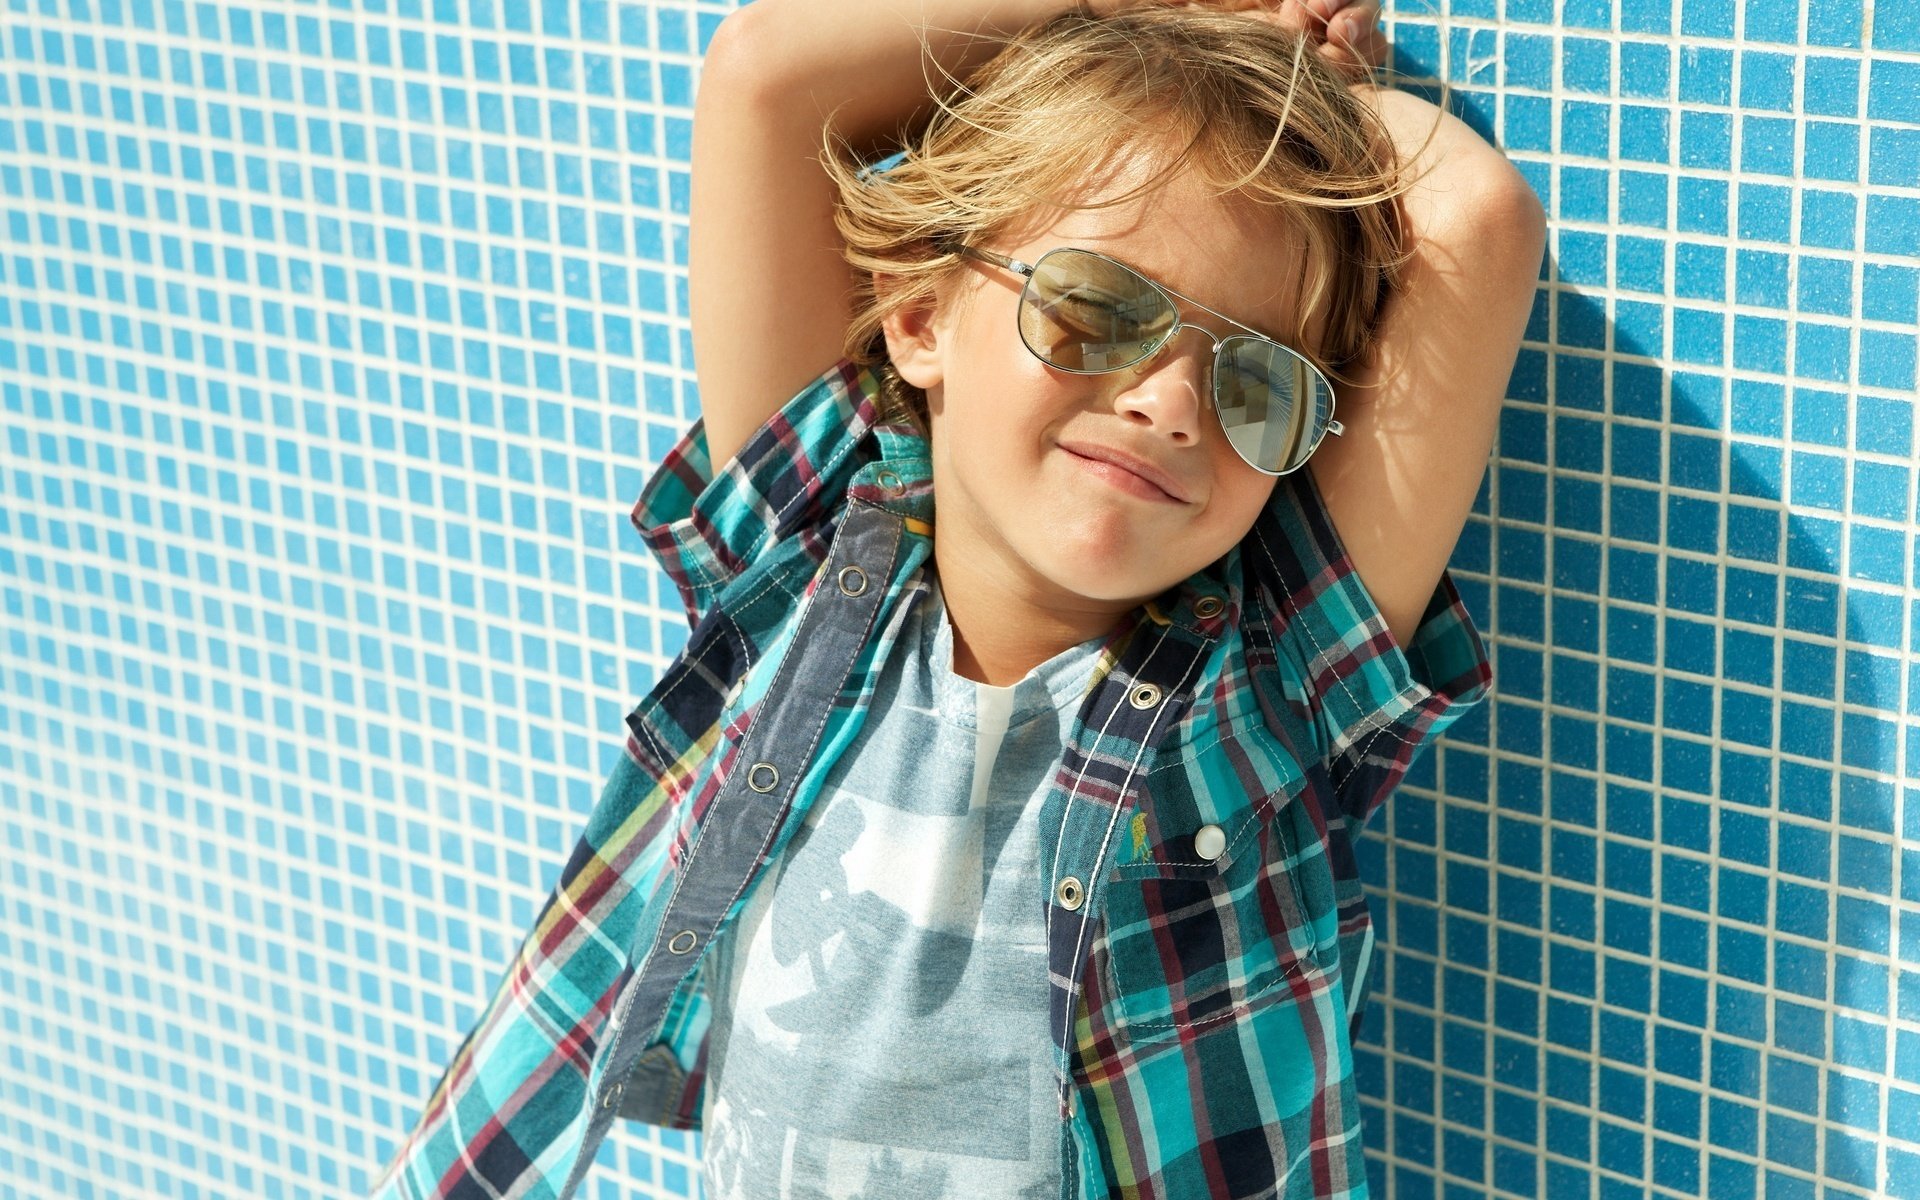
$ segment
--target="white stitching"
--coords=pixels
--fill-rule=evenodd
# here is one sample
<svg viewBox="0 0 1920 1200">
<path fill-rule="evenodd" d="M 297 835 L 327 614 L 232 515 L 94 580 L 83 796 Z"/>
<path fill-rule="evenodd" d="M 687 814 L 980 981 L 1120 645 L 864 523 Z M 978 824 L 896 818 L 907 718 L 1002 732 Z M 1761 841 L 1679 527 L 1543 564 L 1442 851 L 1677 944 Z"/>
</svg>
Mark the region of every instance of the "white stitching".
<svg viewBox="0 0 1920 1200">
<path fill-rule="evenodd" d="M 1280 788 L 1256 799 L 1245 817 L 1227 836 L 1227 847 L 1231 850 L 1248 825 L 1274 818 L 1280 810 L 1276 800 L 1281 797 L 1290 797 L 1291 793 L 1283 783 Z M 1184 756 L 1196 757 L 1222 746 L 1229 739 L 1223 734 L 1199 747 L 1183 747 L 1183 758 L 1154 767 L 1148 774 L 1148 780 L 1164 771 L 1182 770 L 1188 766 Z M 1123 871 L 1132 866 L 1154 865 L 1173 866 L 1205 866 L 1205 861 L 1185 862 L 1168 859 L 1146 858 L 1136 863 L 1118 864 L 1114 871 Z M 1148 876 L 1120 876 L 1127 878 L 1152 878 Z M 1287 754 L 1283 756 L 1291 761 L 1293 755 Z M 1304 772 L 1305 764 L 1296 764 Z"/>
<path fill-rule="evenodd" d="M 1124 799 L 1128 785 L 1138 772 L 1138 765 L 1152 739 L 1153 731 L 1165 714 L 1167 706 L 1164 702 L 1155 712 L 1154 717 L 1145 733 L 1126 776 L 1120 787 L 1120 799 Z M 1124 807 L 1123 803 L 1116 801 L 1090 875 L 1093 882 L 1100 879 L 1115 826 Z M 1083 916 L 1073 954 L 1076 985 L 1063 990 L 1062 1001 L 1064 1006 L 1068 995 L 1077 989 L 1078 965 L 1083 962 L 1090 923 Z M 1161 626 L 1158 639 L 1140 664 L 1143 671 L 1167 641 L 1168 635 Z M 1089 760 L 1105 736 L 1107 728 L 1119 711 L 1117 703 L 1110 713 L 1107 723 L 1103 724 L 1101 732 L 1086 752 Z M 1079 781 L 1085 774 L 1079 772 L 1073 791 L 1069 794 L 1067 806 L 1062 815 L 1061 828 L 1065 828 L 1073 800 L 1079 790 Z M 1182 678 L 1192 671 L 1193 665 L 1209 647 L 1204 641 L 1195 644 L 1195 654 L 1183 673 Z M 1049 904 L 1047 908 L 1047 922 L 1048 944 L 1052 944 L 1051 936 L 1055 905 Z M 1060 846 L 1057 840 L 1053 868 L 1057 873 L 1060 850 Z M 1063 1023 L 1070 1029 L 1072 1013 L 1068 1011 L 1063 1016 Z M 1133 678 L 1140 678 L 1137 672 Z"/>
<path fill-rule="evenodd" d="M 1254 1001 L 1296 978 L 1312 980 L 1325 972 L 1311 959 L 1297 958 L 1278 965 L 1278 976 L 1267 984 L 1247 995 L 1223 1012 L 1185 1022 L 1167 1022 L 1126 1020 L 1125 1027 L 1130 1030 L 1147 1029 L 1188 1030 L 1223 1021 L 1237 1019 L 1246 1015 Z M 1116 999 L 1122 994 L 1116 989 Z"/>
<path fill-rule="evenodd" d="M 788 508 L 774 510 L 774 520 L 770 523 L 763 522 L 763 532 L 743 557 L 751 561 L 777 532 L 780 525 L 789 515 L 789 509 L 831 492 L 824 483 L 847 456 L 864 443 L 873 426 L 870 421 L 865 427 L 850 423 L 851 436 L 822 464 L 814 468 L 813 473 L 821 485 L 811 495 L 803 488 L 789 501 Z M 860 402 L 853 397 L 857 394 L 861 399 L 871 399 L 866 391 L 850 383 L 836 366 L 825 382 L 834 397 L 836 409 L 840 407 L 839 400 L 845 398 L 854 423 L 858 421 Z M 742 473 L 751 483 L 751 474 L 743 469 Z M 735 463 L 738 469 L 740 461 L 736 458 Z"/>
<path fill-rule="evenodd" d="M 814 751 L 832 714 L 834 705 L 830 702 L 824 709 L 804 752 L 798 758 L 797 774 L 794 785 L 797 789 L 799 781 L 804 778 L 805 769 L 811 764 Z M 901 536 L 895 536 L 889 558 L 881 571 L 881 579 L 890 581 L 893 565 L 897 560 L 897 552 L 900 544 Z M 772 824 L 760 847 L 760 856 L 764 857 L 767 848 L 778 834 L 783 819 Z M 801 639 L 796 635 L 789 643 L 775 672 L 776 679 L 792 654 L 794 647 Z M 751 879 L 743 877 L 733 896 L 729 900 L 727 908 L 731 909 L 733 900 L 737 900 L 746 889 Z M 870 643 L 864 635 L 859 643 L 863 649 Z M 831 555 L 829 557 L 825 565 L 831 565 Z M 818 587 L 827 586 L 824 579 Z M 855 650 L 856 662 L 860 651 Z M 867 620 L 870 627 L 872 618 Z M 796 621 L 796 630 L 800 623 Z M 885 600 L 882 595 L 878 600 Z"/>
<path fill-rule="evenodd" d="M 1368 736 L 1364 742 L 1358 744 L 1352 754 L 1354 765 L 1352 769 L 1341 783 L 1342 787 L 1363 770 L 1368 752 L 1381 733 L 1390 729 L 1390 723 L 1382 725 Z M 1404 744 L 1411 746 L 1416 744 L 1412 739 L 1401 738 Z"/>
<path fill-rule="evenodd" d="M 1310 624 L 1301 619 L 1301 612 L 1288 597 L 1289 590 L 1272 551 L 1260 527 L 1256 525 L 1253 530 L 1254 539 L 1273 571 L 1273 593 L 1290 614 L 1289 627 L 1298 623 L 1321 659 L 1329 659 L 1326 649 L 1319 641 Z M 1361 735 L 1370 733 L 1374 736 L 1390 727 L 1397 717 L 1387 715 L 1387 706 L 1372 709 L 1374 717 L 1363 717 L 1357 730 L 1341 729 L 1338 733 L 1349 734 L 1349 744 L 1356 742 Z M 1367 711 L 1346 678 L 1336 674 L 1334 680 L 1357 710 Z M 1396 693 L 1392 700 L 1399 700 L 1421 687 L 1415 679 L 1408 688 Z M 1395 731 L 1392 735 L 1404 745 L 1413 746 L 1415 742 Z M 1334 755 L 1331 739 L 1328 748 L 1329 760 Z M 1334 669 L 1333 663 L 1329 660 L 1328 670 Z"/>
<path fill-rule="evenodd" d="M 735 602 L 733 607 L 746 608 L 777 586 L 791 594 L 791 589 L 786 589 L 777 572 L 773 572 L 762 586 L 752 593 Z M 688 670 L 652 702 L 652 707 L 663 707 L 668 698 L 690 679 L 698 677 L 709 679 L 714 677 L 713 671 L 707 670 L 703 673 Z M 731 626 L 739 636 L 737 644 L 743 648 L 742 658 L 746 657 L 743 651 L 747 644 L 744 632 L 734 620 L 732 613 L 727 606 L 718 605 L 716 596 L 716 603 L 709 606 L 709 611 L 717 611 L 721 619 Z M 705 657 L 704 651 L 699 659 L 689 660 L 689 667 L 692 663 L 703 661 Z M 747 669 L 750 673 L 753 664 L 749 664 Z M 661 748 L 664 756 L 664 744 Z M 814 573 L 818 575 L 819 569 Z"/>
<path fill-rule="evenodd" d="M 708 823 L 703 819 L 699 824 L 695 837 L 689 845 L 687 855 L 675 873 L 674 885 L 668 901 L 662 910 L 662 922 L 663 926 L 667 914 L 673 911 L 674 904 L 688 875 L 686 868 L 695 855 L 700 837 L 704 832 Z M 800 777 L 804 777 L 805 766 L 810 760 L 814 749 L 831 713 L 830 704 L 824 712 L 804 755 L 800 757 Z M 650 964 L 658 950 L 660 945 L 659 928 L 656 927 L 652 943 L 637 973 L 643 973 Z M 770 825 L 768 833 L 760 847 L 760 857 L 764 857 L 766 849 L 777 835 L 780 827 L 785 821 L 775 821 Z M 748 877 L 743 878 L 722 913 L 721 921 L 725 919 L 725 913 L 744 891 L 751 880 L 751 872 Z M 789 643 L 776 670 L 776 677 L 792 653 L 794 646 L 800 639 L 796 636 Z M 883 578 L 890 578 L 893 563 L 896 559 L 899 542 L 896 538 L 894 543 L 895 555 L 890 557 L 883 571 Z M 719 921 L 708 931 L 705 944 L 710 947 L 712 935 L 718 929 Z M 730 774 L 727 781 L 721 781 L 719 786 L 723 791 L 730 778 Z M 741 752 L 744 753 L 745 739 L 741 743 Z M 796 630 L 802 622 L 797 620 L 795 624 Z M 707 816 L 712 817 L 711 810 Z M 654 1032 L 659 1031 L 656 1025 Z M 863 638 L 862 646 L 866 644 Z"/>
<path fill-rule="evenodd" d="M 1296 955 L 1292 961 L 1280 963 L 1281 978 L 1243 997 L 1222 1014 L 1187 1022 L 1144 1022 L 1127 1015 L 1127 991 L 1121 984 L 1113 955 L 1114 940 L 1109 926 L 1108 974 L 1114 986 L 1114 996 L 1127 1029 L 1191 1029 L 1213 1022 L 1245 1015 L 1251 1002 L 1294 974 L 1309 980 L 1325 973 L 1318 959 L 1320 941 L 1315 936 L 1304 955 Z M 1303 851 L 1296 838 L 1279 824 L 1279 813 L 1272 809 L 1270 795 L 1257 802 L 1255 811 L 1267 810 L 1271 821 L 1268 825 L 1289 852 L 1282 861 L 1289 890 L 1294 900 L 1296 914 L 1295 927 L 1305 929 L 1311 936 L 1313 919 L 1299 875 Z M 1120 879 L 1152 881 L 1152 876 L 1119 875 Z M 1229 897 L 1228 906 L 1237 907 Z M 1200 865 L 1171 863 L 1165 865 Z"/>
<path fill-rule="evenodd" d="M 812 472 L 821 485 L 810 494 L 803 486 L 783 509 L 773 509 L 773 521 L 761 521 L 762 532 L 745 552 L 737 556 L 743 563 L 751 564 L 789 516 L 789 510 L 831 492 L 824 482 L 846 457 L 865 442 L 875 424 L 857 425 L 860 401 L 871 398 L 868 392 L 850 383 L 838 366 L 819 376 L 803 391 L 825 384 L 833 398 L 836 410 L 842 397 L 853 416 L 847 428 L 853 435 Z M 698 499 L 707 490 L 704 486 L 690 499 L 688 516 L 666 523 L 664 529 L 680 551 L 680 558 L 709 590 L 719 591 L 748 568 L 744 567 L 723 579 L 706 568 L 704 560 L 720 561 L 708 548 L 716 544 L 727 546 L 724 534 L 715 540 L 699 533 L 692 519 L 699 510 Z M 726 470 L 714 475 L 714 465 L 708 455 L 708 487 L 726 478 L 732 492 L 754 484 L 753 472 L 767 462 L 763 457 L 749 466 L 736 454 Z M 692 549 L 676 527 L 683 526 L 700 544 L 700 553 L 690 557 L 685 552 Z M 768 510 L 763 502 L 747 506 L 757 515 Z M 769 429 L 764 424 L 749 441 L 756 440 Z M 639 529 L 643 537 L 652 543 L 646 528 Z M 764 501 L 765 493 L 753 488 L 754 494 Z M 797 429 L 799 424 L 789 420 L 789 427 Z"/>
<path fill-rule="evenodd" d="M 637 724 L 631 720 L 624 722 L 637 741 L 644 737 L 644 745 L 660 764 L 663 770 L 670 769 L 673 761 L 664 744 L 652 731 L 649 723 L 644 718 Z M 645 705 L 644 700 L 640 705 L 636 705 L 629 715 L 639 712 Z M 644 764 L 635 763 L 644 770 Z"/>
</svg>

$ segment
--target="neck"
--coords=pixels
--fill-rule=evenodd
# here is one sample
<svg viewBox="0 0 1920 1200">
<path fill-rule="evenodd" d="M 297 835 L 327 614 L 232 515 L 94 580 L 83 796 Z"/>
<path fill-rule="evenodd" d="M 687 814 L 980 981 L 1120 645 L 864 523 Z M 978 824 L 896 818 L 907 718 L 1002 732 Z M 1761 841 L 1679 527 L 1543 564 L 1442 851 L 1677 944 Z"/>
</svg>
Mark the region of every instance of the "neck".
<svg viewBox="0 0 1920 1200">
<path fill-rule="evenodd" d="M 1032 594 L 1026 581 L 1012 580 L 977 553 L 944 556 L 937 523 L 933 556 L 952 631 L 952 670 L 959 676 L 992 686 L 1009 686 L 1022 680 L 1037 666 L 1069 648 L 1111 631 L 1133 604 L 1072 597 L 1069 604 L 1047 603 Z"/>
</svg>

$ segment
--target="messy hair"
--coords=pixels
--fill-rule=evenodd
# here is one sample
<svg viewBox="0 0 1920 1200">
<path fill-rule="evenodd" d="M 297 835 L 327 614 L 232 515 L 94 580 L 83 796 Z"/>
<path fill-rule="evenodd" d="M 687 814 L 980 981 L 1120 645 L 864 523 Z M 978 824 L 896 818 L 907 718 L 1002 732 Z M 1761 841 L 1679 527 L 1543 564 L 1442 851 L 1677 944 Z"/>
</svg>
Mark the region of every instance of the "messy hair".
<svg viewBox="0 0 1920 1200">
<path fill-rule="evenodd" d="M 1184 166 L 1220 196 L 1267 206 L 1305 244 L 1307 260 L 1285 339 L 1337 384 L 1352 384 L 1344 370 L 1362 362 L 1373 346 L 1379 318 L 1411 255 L 1394 198 L 1409 188 L 1385 125 L 1302 35 L 1254 16 L 1188 7 L 1145 7 L 1099 16 L 1075 9 L 1013 35 L 971 77 L 929 90 L 936 109 L 922 127 L 903 136 L 897 161 L 878 175 L 826 126 L 821 160 L 837 187 L 835 218 L 853 274 L 853 311 L 844 351 L 853 362 L 874 368 L 883 385 L 882 418 L 929 430 L 926 394 L 901 378 L 888 362 L 882 324 L 890 314 L 929 300 L 963 269 L 957 243 L 987 240 L 1044 208 L 1071 207 L 1063 198 L 1132 144 L 1165 142 L 1166 161 L 1135 189 L 1088 207 L 1107 208 L 1159 187 Z M 1324 341 L 1308 345 L 1309 316 L 1325 314 Z M 1114 130 L 1147 131 L 1126 140 Z"/>
</svg>

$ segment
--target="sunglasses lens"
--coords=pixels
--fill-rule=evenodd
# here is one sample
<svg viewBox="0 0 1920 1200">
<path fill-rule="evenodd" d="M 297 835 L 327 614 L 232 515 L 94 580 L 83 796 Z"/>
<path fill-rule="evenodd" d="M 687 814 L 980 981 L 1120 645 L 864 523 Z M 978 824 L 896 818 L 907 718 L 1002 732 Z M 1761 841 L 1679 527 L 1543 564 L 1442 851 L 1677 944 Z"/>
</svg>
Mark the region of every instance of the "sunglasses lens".
<svg viewBox="0 0 1920 1200">
<path fill-rule="evenodd" d="M 1244 460 L 1261 470 L 1282 474 L 1297 468 L 1311 455 L 1331 422 L 1333 393 L 1324 376 L 1303 357 L 1273 342 L 1249 337 L 1228 338 L 1217 352 L 1214 376 L 1218 410 L 1227 438 Z"/>
<path fill-rule="evenodd" d="M 1023 292 L 1019 308 L 1020 331 L 1025 344 L 1041 360 L 1062 369 L 1084 372 L 1112 371 L 1138 362 L 1157 348 L 1176 324 L 1176 314 L 1166 295 L 1138 274 L 1097 254 L 1061 248 L 1044 255 L 1035 266 Z"/>
<path fill-rule="evenodd" d="M 1153 283 L 1123 265 L 1095 253 L 1062 247 L 1040 257 L 1026 283 L 1019 304 L 1020 333 L 1028 349 L 1044 362 L 1065 370 L 1093 373 L 1116 370 L 1140 362 L 1160 347 L 1178 323 L 1172 300 Z M 1334 396 L 1329 382 L 1306 358 L 1263 338 L 1236 336 L 1223 340 L 1216 354 L 1214 380 L 1218 410 L 1227 438 L 1244 460 L 1261 470 L 1280 474 L 1296 469 L 1309 458 L 1331 423 Z"/>
</svg>

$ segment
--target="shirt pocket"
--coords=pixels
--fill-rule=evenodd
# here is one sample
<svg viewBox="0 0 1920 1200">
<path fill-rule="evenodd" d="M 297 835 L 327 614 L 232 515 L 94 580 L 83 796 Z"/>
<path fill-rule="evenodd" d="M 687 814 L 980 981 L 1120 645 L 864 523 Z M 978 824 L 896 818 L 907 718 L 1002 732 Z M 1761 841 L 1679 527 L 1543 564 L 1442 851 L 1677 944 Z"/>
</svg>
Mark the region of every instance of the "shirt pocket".
<svg viewBox="0 0 1920 1200">
<path fill-rule="evenodd" d="M 1220 827 L 1225 849 L 1211 861 L 1200 856 L 1194 840 L 1207 823 L 1197 814 L 1176 833 L 1171 827 L 1183 817 L 1158 810 L 1165 834 L 1142 860 L 1117 865 L 1108 879 L 1104 901 L 1104 941 L 1114 1007 L 1133 1041 L 1150 1041 L 1206 1031 L 1289 996 L 1320 977 L 1313 920 L 1301 882 L 1293 814 L 1255 803 Z"/>
</svg>

